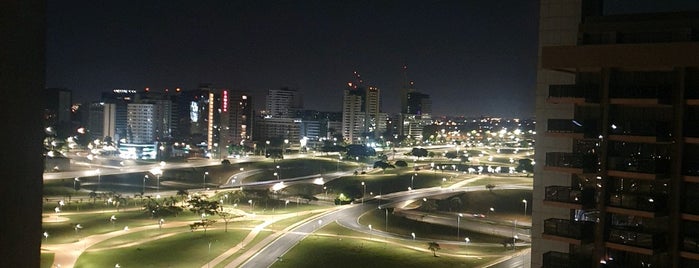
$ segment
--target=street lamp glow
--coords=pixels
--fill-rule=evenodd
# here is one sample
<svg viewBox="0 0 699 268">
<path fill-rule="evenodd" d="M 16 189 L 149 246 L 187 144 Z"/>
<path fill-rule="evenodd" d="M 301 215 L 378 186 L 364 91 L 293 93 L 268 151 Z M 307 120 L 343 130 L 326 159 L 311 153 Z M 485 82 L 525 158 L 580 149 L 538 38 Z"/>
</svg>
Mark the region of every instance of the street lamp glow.
<svg viewBox="0 0 699 268">
<path fill-rule="evenodd" d="M 411 234 L 413 240 L 415 240 L 416 235 L 415 234 L 413 231 Z"/>
<path fill-rule="evenodd" d="M 202 189 L 205 190 L 206 190 L 206 176 L 210 173 L 207 171 L 205 172 L 204 173 L 203 178 L 203 182 Z"/>
</svg>

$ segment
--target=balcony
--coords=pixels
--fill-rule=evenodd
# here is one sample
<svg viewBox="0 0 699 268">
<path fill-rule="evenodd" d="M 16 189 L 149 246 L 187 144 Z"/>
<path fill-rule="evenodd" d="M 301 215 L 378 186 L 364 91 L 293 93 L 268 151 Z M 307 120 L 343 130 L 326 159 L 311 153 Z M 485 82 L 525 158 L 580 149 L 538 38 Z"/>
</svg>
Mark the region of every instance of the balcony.
<svg viewBox="0 0 699 268">
<path fill-rule="evenodd" d="M 608 243 L 605 245 L 610 248 L 624 251 L 644 254 L 649 255 L 653 255 L 659 251 L 663 251 L 666 247 L 667 238 L 665 233 L 654 233 L 642 232 L 612 227 L 609 232 Z"/>
<path fill-rule="evenodd" d="M 552 103 L 572 103 L 576 104 L 591 103 L 599 103 L 599 86 L 595 85 L 584 85 L 567 84 L 563 85 L 549 85 L 549 96 L 548 101 Z"/>
<path fill-rule="evenodd" d="M 672 90 L 671 86 L 663 85 L 656 86 L 611 86 L 610 91 L 610 104 L 629 105 L 638 105 L 642 106 L 651 105 L 668 105 L 671 101 L 671 94 Z"/>
<path fill-rule="evenodd" d="M 588 208 L 594 206 L 594 189 L 588 188 L 581 190 L 570 187 L 562 186 L 549 186 L 545 188 L 545 195 L 544 204 L 554 206 L 576 209 Z"/>
<path fill-rule="evenodd" d="M 548 152 L 546 155 L 546 170 L 574 173 L 596 173 L 599 169 L 597 157 L 598 156 L 591 154 L 571 153 L 565 152 Z"/>
<path fill-rule="evenodd" d="M 608 163 L 609 175 L 611 176 L 640 179 L 651 180 L 667 177 L 670 169 L 670 162 L 668 159 L 650 158 L 622 157 L 608 157 Z"/>
<path fill-rule="evenodd" d="M 564 253 L 562 252 L 550 251 L 543 254 L 543 268 L 574 268 L 591 267 L 592 261 L 591 257 L 587 257 L 576 254 Z"/>
<path fill-rule="evenodd" d="M 624 193 L 612 193 L 609 198 L 609 212 L 617 213 L 636 216 L 652 218 L 658 216 L 667 214 L 667 196 L 650 195 L 625 193 Z"/>
<path fill-rule="evenodd" d="M 699 253 L 699 237 L 695 236 L 689 236 L 685 235 L 683 239 L 682 248 L 682 250 L 694 253 Z"/>
<path fill-rule="evenodd" d="M 609 139 L 614 140 L 630 142 L 652 143 L 661 142 L 668 142 L 672 141 L 671 125 L 667 122 L 651 121 L 633 121 L 631 122 L 624 122 L 612 124 L 609 129 Z"/>
<path fill-rule="evenodd" d="M 542 236 L 547 239 L 556 240 L 574 244 L 581 244 L 584 242 L 588 242 L 593 240 L 595 223 L 590 221 L 575 221 L 564 219 L 551 218 L 544 221 L 544 232 Z"/>
<path fill-rule="evenodd" d="M 686 142 L 694 144 L 699 144 L 699 124 L 695 118 L 692 118 L 685 121 L 684 128 L 685 143 Z"/>
<path fill-rule="evenodd" d="M 574 138 L 597 138 L 600 134 L 600 128 L 596 120 L 586 120 L 564 119 L 548 119 L 548 127 L 547 131 L 549 135 L 555 135 L 566 136 Z"/>
</svg>

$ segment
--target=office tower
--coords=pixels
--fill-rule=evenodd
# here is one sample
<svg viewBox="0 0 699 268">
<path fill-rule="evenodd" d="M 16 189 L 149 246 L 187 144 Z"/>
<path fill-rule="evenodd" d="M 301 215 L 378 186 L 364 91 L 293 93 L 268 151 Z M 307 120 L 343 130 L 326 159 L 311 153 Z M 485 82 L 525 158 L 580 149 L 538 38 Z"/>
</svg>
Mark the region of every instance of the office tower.
<svg viewBox="0 0 699 268">
<path fill-rule="evenodd" d="M 404 88 L 402 93 L 401 112 L 397 126 L 398 126 L 398 132 L 401 136 L 419 140 L 422 139 L 424 127 L 432 123 L 431 116 L 431 101 L 429 95 L 416 91 L 414 87 L 414 82 L 410 81 Z"/>
<path fill-rule="evenodd" d="M 275 118 L 290 118 L 294 117 L 297 111 L 303 108 L 302 97 L 300 93 L 295 89 L 291 89 L 287 87 L 279 89 L 272 89 L 268 91 L 266 102 L 266 112 L 268 116 Z"/>
<path fill-rule="evenodd" d="M 126 142 L 127 132 L 127 104 L 134 102 L 136 98 L 137 91 L 133 89 L 114 89 L 108 92 L 103 92 L 101 96 L 101 102 L 107 103 L 115 105 L 115 133 L 112 137 L 114 141 L 119 142 Z"/>
<path fill-rule="evenodd" d="M 699 33 L 699 12 L 681 12 L 686 6 L 675 9 L 663 5 L 662 14 L 653 8 L 644 9 L 634 1 L 627 1 L 626 5 L 612 5 L 600 0 L 584 1 L 541 1 L 539 67 L 537 76 L 536 107 L 537 128 L 533 210 L 532 247 L 532 267 L 699 267 L 699 211 L 694 204 L 699 200 L 699 156 Z"/>
<path fill-rule="evenodd" d="M 386 115 L 380 112 L 380 90 L 376 87 L 359 85 L 348 82 L 348 88 L 344 90 L 343 100 L 342 121 L 342 134 L 344 139 L 351 143 L 362 143 L 362 139 L 378 137 L 386 130 Z"/>
<path fill-rule="evenodd" d="M 220 111 L 221 125 L 219 144 L 225 148 L 229 146 L 252 146 L 250 143 L 253 133 L 253 118 L 254 120 L 252 97 L 247 93 L 242 91 L 223 89 L 219 91 L 221 96 Z M 225 155 L 228 150 L 221 152 Z"/>
<path fill-rule="evenodd" d="M 97 102 L 89 103 L 87 117 L 87 128 L 92 140 L 97 139 L 103 140 L 106 137 L 114 138 L 116 133 L 116 104 L 112 103 Z"/>
<path fill-rule="evenodd" d="M 171 109 L 171 102 L 168 100 L 145 100 L 134 103 L 127 104 L 127 142 L 135 144 L 144 144 L 153 143 L 170 137 Z"/>
<path fill-rule="evenodd" d="M 72 120 L 71 116 L 72 100 L 72 91 L 64 88 L 48 88 L 43 91 L 44 98 L 43 121 L 44 128 L 51 127 L 54 133 L 60 137 L 68 137 L 72 132 Z"/>
</svg>

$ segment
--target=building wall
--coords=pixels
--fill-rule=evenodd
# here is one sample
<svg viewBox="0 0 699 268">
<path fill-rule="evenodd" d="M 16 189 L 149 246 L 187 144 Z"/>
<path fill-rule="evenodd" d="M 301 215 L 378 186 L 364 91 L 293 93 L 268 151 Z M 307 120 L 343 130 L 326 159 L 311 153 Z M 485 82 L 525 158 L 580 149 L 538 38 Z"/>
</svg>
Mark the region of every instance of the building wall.
<svg viewBox="0 0 699 268">
<path fill-rule="evenodd" d="M 539 27 L 539 60 L 536 83 L 536 116 L 537 120 L 536 129 L 537 135 L 535 148 L 536 154 L 535 163 L 546 163 L 546 152 L 569 152 L 572 148 L 572 141 L 563 139 L 553 139 L 543 136 L 547 129 L 547 119 L 552 118 L 572 118 L 574 111 L 573 105 L 554 105 L 546 102 L 549 91 L 549 85 L 556 84 L 570 84 L 575 82 L 575 75 L 541 69 L 541 48 L 546 46 L 565 45 L 575 45 L 577 41 L 578 26 L 581 19 L 581 8 L 582 0 L 541 0 L 540 4 Z M 549 251 L 555 251 L 568 252 L 568 244 L 542 239 L 543 227 L 544 220 L 550 218 L 562 218 L 566 219 L 570 217 L 569 209 L 557 208 L 543 205 L 545 187 L 549 185 L 558 185 L 563 181 L 570 181 L 570 175 L 561 173 L 543 171 L 543 164 L 537 164 L 534 171 L 534 187 L 532 207 L 532 248 L 531 267 L 543 267 L 542 255 Z"/>
</svg>

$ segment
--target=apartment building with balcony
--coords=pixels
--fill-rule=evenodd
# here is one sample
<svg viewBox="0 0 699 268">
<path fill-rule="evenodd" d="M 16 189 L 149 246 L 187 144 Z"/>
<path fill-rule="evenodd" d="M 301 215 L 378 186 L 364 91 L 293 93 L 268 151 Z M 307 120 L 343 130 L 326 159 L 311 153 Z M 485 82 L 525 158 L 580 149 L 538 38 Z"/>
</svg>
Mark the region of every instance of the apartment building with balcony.
<svg viewBox="0 0 699 268">
<path fill-rule="evenodd" d="M 537 81 L 537 164 L 534 183 L 532 267 L 699 267 L 699 128 L 699 12 L 683 11 L 609 14 L 603 1 L 545 1 L 541 1 L 539 66 Z"/>
</svg>

